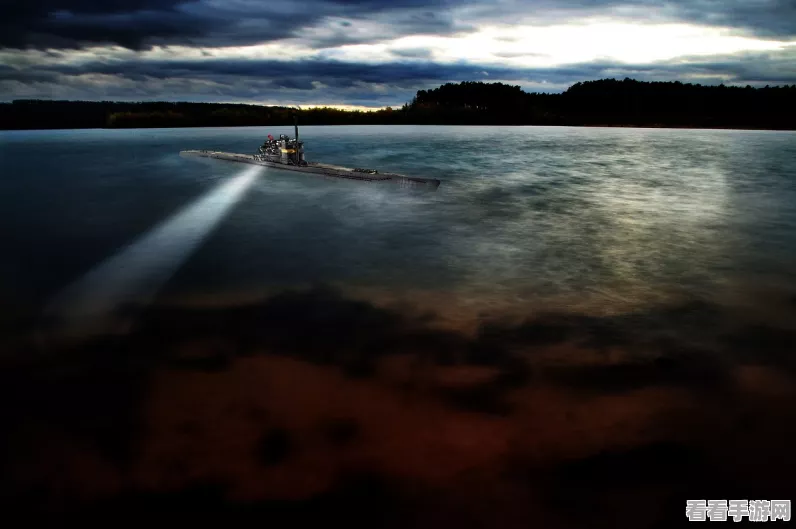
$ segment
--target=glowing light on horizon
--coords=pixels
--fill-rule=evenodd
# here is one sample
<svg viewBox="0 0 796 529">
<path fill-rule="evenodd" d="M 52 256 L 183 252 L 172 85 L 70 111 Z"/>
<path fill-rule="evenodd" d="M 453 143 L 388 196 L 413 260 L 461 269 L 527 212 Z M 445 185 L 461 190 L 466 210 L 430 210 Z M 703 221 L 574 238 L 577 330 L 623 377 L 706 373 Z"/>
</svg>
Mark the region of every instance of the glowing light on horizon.
<svg viewBox="0 0 796 529">
<path fill-rule="evenodd" d="M 574 23 L 540 24 L 483 25 L 474 30 L 445 36 L 421 35 L 375 38 L 369 42 L 314 47 L 312 43 L 293 37 L 271 42 L 239 46 L 195 47 L 184 45 L 157 46 L 137 52 L 117 46 L 99 46 L 78 50 L 29 50 L 0 53 L 0 57 L 19 67 L 37 65 L 108 63 L 138 60 L 143 62 L 177 60 L 200 63 L 210 60 L 265 60 L 289 63 L 304 60 L 336 60 L 347 62 L 382 64 L 395 62 L 430 61 L 444 64 L 464 61 L 473 64 L 498 64 L 515 67 L 551 67 L 605 59 L 643 64 L 691 56 L 730 55 L 738 52 L 774 51 L 796 46 L 792 39 L 779 40 L 737 35 L 729 28 L 680 23 L 654 23 L 605 18 L 588 18 Z M 392 54 L 423 49 L 428 54 L 417 59 L 406 59 Z M 322 21 L 319 29 L 332 22 Z"/>
<path fill-rule="evenodd" d="M 251 186 L 263 167 L 255 166 L 244 170 L 232 179 L 224 182 L 162 222 L 141 237 L 98 265 L 59 293 L 45 309 L 45 320 L 53 325 L 45 329 L 41 337 L 45 342 L 84 337 L 88 335 L 111 332 L 125 332 L 132 322 L 119 314 L 120 309 L 147 304 L 220 222 Z"/>
<path fill-rule="evenodd" d="M 523 25 L 505 26 L 484 26 L 474 32 L 449 36 L 415 35 L 376 43 L 344 45 L 319 52 L 324 58 L 355 62 L 379 63 L 395 61 L 390 52 L 417 49 L 428 50 L 430 60 L 446 64 L 464 61 L 476 64 L 518 67 L 550 67 L 604 60 L 644 64 L 690 56 L 726 55 L 742 52 L 780 50 L 796 44 L 790 41 L 769 40 L 733 35 L 728 29 L 685 24 L 644 24 L 602 20 L 594 20 L 577 23 L 540 26 Z"/>
</svg>

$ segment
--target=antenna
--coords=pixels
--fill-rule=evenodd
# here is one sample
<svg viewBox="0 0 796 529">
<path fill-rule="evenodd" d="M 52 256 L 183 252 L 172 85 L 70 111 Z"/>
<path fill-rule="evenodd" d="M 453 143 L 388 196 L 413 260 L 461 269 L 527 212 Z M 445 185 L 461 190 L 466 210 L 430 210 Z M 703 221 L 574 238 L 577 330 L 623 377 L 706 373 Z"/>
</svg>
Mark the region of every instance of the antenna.
<svg viewBox="0 0 796 529">
<path fill-rule="evenodd" d="M 295 140 L 295 156 L 296 166 L 300 165 L 300 149 L 299 142 L 298 119 L 298 112 L 296 112 L 301 110 L 300 106 L 297 106 L 294 112 L 293 116 L 294 120 Z"/>
</svg>

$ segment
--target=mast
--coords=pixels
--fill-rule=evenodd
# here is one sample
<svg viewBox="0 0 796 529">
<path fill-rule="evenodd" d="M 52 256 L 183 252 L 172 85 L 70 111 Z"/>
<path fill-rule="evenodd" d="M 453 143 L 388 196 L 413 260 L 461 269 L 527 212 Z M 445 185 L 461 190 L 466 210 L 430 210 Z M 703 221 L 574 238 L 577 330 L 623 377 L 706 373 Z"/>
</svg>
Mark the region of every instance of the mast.
<svg viewBox="0 0 796 529">
<path fill-rule="evenodd" d="M 296 165 L 301 165 L 301 151 L 299 143 L 299 137 L 298 122 L 299 112 L 302 110 L 300 106 L 297 105 L 294 109 L 293 118 L 294 116 L 295 141 L 295 145 Z"/>
<path fill-rule="evenodd" d="M 295 140 L 295 154 L 296 166 L 300 165 L 300 155 L 299 142 L 298 121 L 298 117 L 297 112 L 294 112 L 294 118 Z"/>
</svg>

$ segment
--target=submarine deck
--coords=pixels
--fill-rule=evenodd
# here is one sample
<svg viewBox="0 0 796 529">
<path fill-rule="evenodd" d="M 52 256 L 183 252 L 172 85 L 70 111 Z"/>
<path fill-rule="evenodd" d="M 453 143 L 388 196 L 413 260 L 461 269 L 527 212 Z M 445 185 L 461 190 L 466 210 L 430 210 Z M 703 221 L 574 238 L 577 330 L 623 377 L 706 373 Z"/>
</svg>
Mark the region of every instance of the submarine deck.
<svg viewBox="0 0 796 529">
<path fill-rule="evenodd" d="M 435 188 L 440 185 L 440 180 L 405 176 L 394 173 L 378 173 L 374 174 L 356 171 L 351 168 L 316 162 L 310 162 L 305 166 L 286 165 L 278 163 L 258 160 L 252 155 L 203 150 L 186 150 L 179 153 L 183 156 L 192 156 L 203 157 L 270 167 L 282 170 L 313 174 L 321 176 L 373 182 L 392 182 L 407 185 L 430 186 Z"/>
</svg>

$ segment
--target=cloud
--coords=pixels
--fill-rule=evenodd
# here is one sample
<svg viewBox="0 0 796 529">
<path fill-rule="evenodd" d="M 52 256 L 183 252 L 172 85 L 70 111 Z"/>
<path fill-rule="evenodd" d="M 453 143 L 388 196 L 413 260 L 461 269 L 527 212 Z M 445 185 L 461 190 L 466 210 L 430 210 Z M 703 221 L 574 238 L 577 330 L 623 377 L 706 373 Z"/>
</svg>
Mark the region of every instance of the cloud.
<svg viewBox="0 0 796 529">
<path fill-rule="evenodd" d="M 96 0 L 32 0 L 20 8 L 14 7 L 5 11 L 6 15 L 0 25 L 0 48 L 78 48 L 96 44 L 114 44 L 133 49 L 146 49 L 154 45 L 183 44 L 214 46 L 260 43 L 296 36 L 312 40 L 313 32 L 303 35 L 300 30 L 321 26 L 324 19 L 338 17 L 337 31 L 321 41 L 336 37 L 335 41 L 346 39 L 356 25 L 356 20 L 365 21 L 376 15 L 390 14 L 390 24 L 411 33 L 442 30 L 451 23 L 443 10 L 429 10 L 421 0 L 400 0 L 387 2 L 382 0 L 311 0 L 300 3 L 266 3 L 253 0 L 240 0 L 232 3 L 215 0 L 144 0 L 100 2 Z M 446 7 L 450 2 L 444 0 L 436 2 L 437 9 Z"/>
<path fill-rule="evenodd" d="M 254 0 L 223 2 L 219 0 L 141 0 L 101 2 L 97 0 L 31 0 L 4 9 L 4 17 L 0 25 L 0 48 L 77 48 L 98 44 L 115 44 L 132 49 L 147 49 L 154 45 L 177 44 L 215 46 L 254 44 L 288 38 L 300 38 L 320 47 L 352 42 L 371 42 L 390 37 L 423 34 L 448 34 L 472 30 L 485 24 L 509 26 L 520 23 L 565 23 L 596 17 L 634 21 L 688 22 L 708 26 L 729 27 L 748 34 L 769 37 L 793 37 L 796 33 L 796 4 L 791 0 L 763 0 L 753 3 L 743 0 L 677 0 L 663 4 L 649 0 L 578 0 L 562 5 L 551 0 L 524 2 L 517 0 L 437 0 L 430 6 L 423 0 L 310 0 L 300 3 L 265 3 Z"/>
<path fill-rule="evenodd" d="M 793 37 L 796 33 L 796 4 L 791 0 L 759 0 L 752 2 L 745 0 L 671 0 L 667 2 L 656 0 L 570 0 L 564 5 L 556 0 L 535 0 L 531 2 L 520 0 L 493 0 L 466 7 L 465 14 L 484 23 L 503 24 L 537 23 L 550 24 L 597 18 L 640 22 L 671 23 L 688 23 L 700 25 L 735 29 L 744 34 L 766 37 Z"/>
<path fill-rule="evenodd" d="M 410 58 L 427 59 L 431 58 L 432 54 L 432 50 L 425 48 L 411 48 L 409 49 L 399 49 L 391 50 L 391 54 L 399 58 Z"/>
<path fill-rule="evenodd" d="M 190 15 L 180 15 L 179 6 L 184 5 L 183 0 L 144 0 L 99 2 L 87 0 L 31 0 L 18 7 L 4 10 L 5 15 L 0 25 L 0 47 L 17 47 L 62 48 L 77 47 L 85 43 L 114 43 L 137 49 L 147 39 L 169 38 L 198 36 L 210 30 L 209 21 Z"/>
<path fill-rule="evenodd" d="M 552 0 L 439 0 L 430 5 L 424 0 L 311 0 L 301 3 L 265 3 L 254 0 L 110 0 L 33 0 L 5 9 L 0 24 L 0 91 L 5 99 L 24 97 L 155 99 L 382 106 L 403 104 L 418 90 L 463 80 L 503 81 L 521 85 L 525 90 L 561 91 L 574 82 L 605 77 L 632 77 L 644 80 L 676 80 L 709 83 L 778 84 L 796 81 L 792 42 L 796 33 L 796 4 L 791 0 L 760 0 L 752 5 L 738 0 L 675 0 L 663 5 L 646 0 L 576 0 L 563 6 Z"/>
<path fill-rule="evenodd" d="M 796 33 L 796 3 L 792 0 L 765 0 L 753 2 L 740 0 L 699 0 L 695 2 L 686 0 L 680 0 L 673 5 L 678 17 L 688 21 L 709 25 L 728 26 L 734 28 L 742 29 L 759 36 L 780 37 L 793 37 Z"/>
<path fill-rule="evenodd" d="M 0 69 L 0 89 L 14 97 L 42 97 L 71 98 L 79 86 L 85 98 L 96 99 L 110 98 L 135 99 L 163 98 L 163 94 L 180 94 L 171 99 L 221 101 L 244 100 L 278 104 L 282 102 L 348 104 L 370 106 L 400 105 L 412 98 L 417 89 L 450 81 L 484 78 L 480 67 L 462 64 L 443 67 L 433 63 L 391 63 L 378 65 L 318 60 L 295 61 L 257 60 L 220 60 L 186 61 L 164 60 L 82 64 L 78 65 L 52 65 L 46 68 L 14 70 L 7 67 Z M 515 72 L 507 70 L 506 75 L 515 76 Z"/>
<path fill-rule="evenodd" d="M 283 61 L 270 59 L 230 60 L 225 58 L 140 60 L 134 57 L 129 60 L 100 61 L 64 64 L 56 60 L 46 66 L 19 68 L 0 66 L 0 91 L 8 98 L 104 99 L 139 100 L 244 101 L 268 104 L 330 104 L 375 107 L 398 106 L 412 99 L 416 91 L 463 80 L 501 81 L 519 85 L 527 91 L 559 92 L 578 81 L 611 77 L 619 78 L 630 77 L 642 80 L 677 80 L 707 84 L 720 83 L 761 86 L 767 84 L 796 84 L 796 47 L 778 51 L 746 53 L 709 57 L 688 57 L 648 64 L 630 64 L 613 61 L 599 61 L 552 67 L 526 68 L 492 67 L 463 63 L 442 64 L 426 60 L 399 61 L 376 64 L 317 59 Z"/>
</svg>

